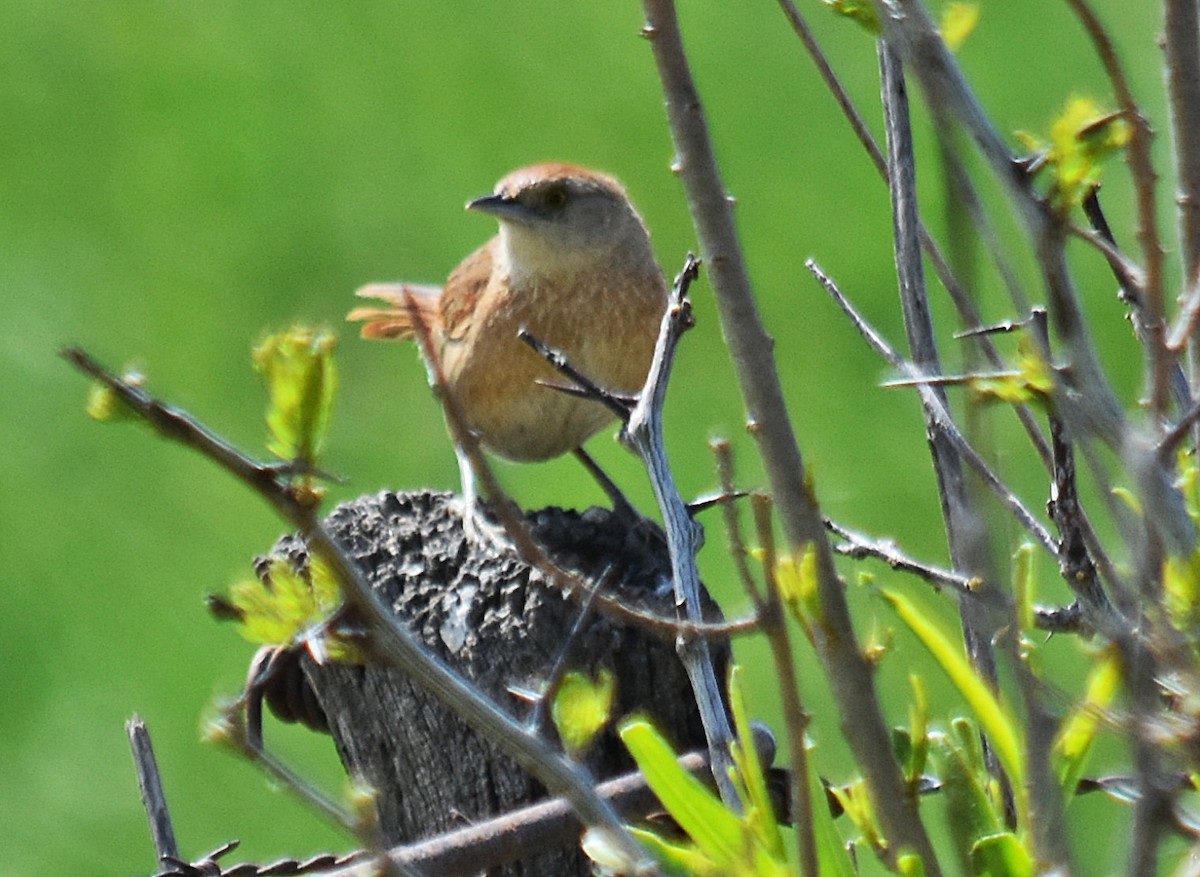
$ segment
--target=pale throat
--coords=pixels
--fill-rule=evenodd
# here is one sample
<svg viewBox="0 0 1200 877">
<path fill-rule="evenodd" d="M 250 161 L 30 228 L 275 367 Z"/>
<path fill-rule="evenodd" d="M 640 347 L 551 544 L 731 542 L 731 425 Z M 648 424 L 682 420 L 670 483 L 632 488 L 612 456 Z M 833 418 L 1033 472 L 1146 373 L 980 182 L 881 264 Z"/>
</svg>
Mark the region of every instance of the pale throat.
<svg viewBox="0 0 1200 877">
<path fill-rule="evenodd" d="M 640 274 L 657 269 L 651 253 L 645 252 L 634 242 L 613 241 L 609 246 L 577 246 L 566 240 L 555 240 L 553 236 L 533 233 L 521 228 L 515 228 L 505 224 L 500 227 L 501 246 L 498 255 L 511 285 L 518 289 L 543 289 L 560 285 L 582 283 L 592 286 L 600 276 Z"/>
</svg>

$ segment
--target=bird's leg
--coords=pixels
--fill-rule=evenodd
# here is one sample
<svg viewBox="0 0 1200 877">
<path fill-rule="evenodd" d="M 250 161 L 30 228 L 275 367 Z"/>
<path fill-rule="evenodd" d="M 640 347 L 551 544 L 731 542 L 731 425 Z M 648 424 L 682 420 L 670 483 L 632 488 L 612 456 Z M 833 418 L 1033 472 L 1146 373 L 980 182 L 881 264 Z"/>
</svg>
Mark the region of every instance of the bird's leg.
<svg viewBox="0 0 1200 877">
<path fill-rule="evenodd" d="M 462 516 L 465 537 L 491 552 L 502 552 L 512 547 L 502 527 L 487 518 L 478 496 L 476 475 L 468 453 L 456 444 L 455 451 L 459 467 L 463 502 Z"/>
</svg>

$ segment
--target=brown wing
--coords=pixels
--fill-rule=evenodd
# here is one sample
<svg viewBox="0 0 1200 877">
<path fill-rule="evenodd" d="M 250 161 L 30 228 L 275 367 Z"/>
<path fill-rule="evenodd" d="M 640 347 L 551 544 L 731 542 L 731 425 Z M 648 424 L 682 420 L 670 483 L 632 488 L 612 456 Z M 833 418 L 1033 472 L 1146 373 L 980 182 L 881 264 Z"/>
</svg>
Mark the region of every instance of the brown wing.
<svg viewBox="0 0 1200 877">
<path fill-rule="evenodd" d="M 440 321 L 445 339 L 452 341 L 461 340 L 469 330 L 477 306 L 486 289 L 493 270 L 494 254 L 500 240 L 496 236 L 465 259 L 450 274 L 440 299 Z"/>
<path fill-rule="evenodd" d="M 362 322 L 361 336 L 366 339 L 377 340 L 401 340 L 414 338 L 414 331 L 408 301 L 412 302 L 419 316 L 431 330 L 436 328 L 440 321 L 439 301 L 442 290 L 435 286 L 405 283 L 372 283 L 359 288 L 355 294 L 360 297 L 385 302 L 386 306 L 369 306 L 354 308 L 347 316 L 348 321 Z"/>
</svg>

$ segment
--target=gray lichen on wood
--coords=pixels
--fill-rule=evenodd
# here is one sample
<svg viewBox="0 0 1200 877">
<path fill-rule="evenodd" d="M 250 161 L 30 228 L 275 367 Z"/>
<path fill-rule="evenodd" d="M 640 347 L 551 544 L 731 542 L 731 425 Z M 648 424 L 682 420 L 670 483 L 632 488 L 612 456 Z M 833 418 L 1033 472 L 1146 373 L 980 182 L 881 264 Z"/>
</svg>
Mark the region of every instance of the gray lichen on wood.
<svg viewBox="0 0 1200 877">
<path fill-rule="evenodd" d="M 450 493 L 378 493 L 339 505 L 326 522 L 396 617 L 436 654 L 520 719 L 533 708 L 512 690 L 536 690 L 569 645 L 568 667 L 590 673 L 607 668 L 617 679 L 616 717 L 636 711 L 648 714 L 680 750 L 704 745 L 705 738 L 687 677 L 671 642 L 591 610 L 573 641 L 567 644 L 581 612 L 581 600 L 511 554 L 488 551 L 463 536 L 459 502 Z M 541 798 L 545 791 L 514 763 L 396 669 L 330 663 L 318 666 L 306 659 L 303 669 L 321 704 L 344 765 L 376 790 L 382 842 L 389 845 L 408 842 L 470 823 Z M 582 513 L 553 508 L 527 514 L 532 534 L 557 564 L 631 605 L 670 618 L 675 612 L 667 550 L 659 533 L 645 526 L 632 527 L 608 510 L 593 508 Z M 516 875 L 591 873 L 576 846 L 541 852 L 536 858 L 505 867 L 501 873 Z M 612 732 L 604 733 L 582 757 L 599 780 L 633 767 Z M 272 551 L 302 565 L 308 558 L 302 541 L 285 536 Z M 728 660 L 727 643 L 716 643 L 721 675 Z"/>
</svg>

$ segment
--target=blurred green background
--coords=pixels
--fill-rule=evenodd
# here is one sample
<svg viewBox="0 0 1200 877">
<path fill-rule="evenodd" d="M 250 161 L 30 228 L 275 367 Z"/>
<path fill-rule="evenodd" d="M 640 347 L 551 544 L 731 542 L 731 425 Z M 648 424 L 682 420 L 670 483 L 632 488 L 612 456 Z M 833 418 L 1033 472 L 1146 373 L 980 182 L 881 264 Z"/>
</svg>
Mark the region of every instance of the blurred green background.
<svg viewBox="0 0 1200 877">
<path fill-rule="evenodd" d="M 645 215 L 669 274 L 695 241 L 671 162 L 661 96 L 637 3 L 237 2 L 0 2 L 0 462 L 3 599 L 0 630 L 0 870 L 9 875 L 152 873 L 155 867 L 122 725 L 136 710 L 153 732 L 182 846 L 194 857 L 236 836 L 248 861 L 348 847 L 349 841 L 233 757 L 198 742 L 202 715 L 212 698 L 237 691 L 253 648 L 208 618 L 200 597 L 249 574 L 251 557 L 269 547 L 282 526 L 263 505 L 199 458 L 130 425 L 100 426 L 83 416 L 86 382 L 55 355 L 64 344 L 81 343 L 108 365 L 144 368 L 152 387 L 243 447 L 261 452 L 263 399 L 248 353 L 263 332 L 301 318 L 338 329 L 343 386 L 324 466 L 349 479 L 334 500 L 385 487 L 457 487 L 453 455 L 413 351 L 363 343 L 341 322 L 356 285 L 375 279 L 439 280 L 494 227 L 460 208 L 513 167 L 555 158 L 601 167 L 622 178 Z M 772 334 L 802 445 L 827 512 L 850 525 L 896 539 L 915 555 L 943 562 L 945 551 L 916 402 L 904 391 L 876 389 L 887 374 L 802 269 L 815 256 L 888 336 L 900 342 L 886 194 L 774 4 L 683 3 L 683 25 L 766 322 Z M 960 56 L 1001 130 L 1044 130 L 1069 93 L 1111 100 L 1110 91 L 1065 4 L 982 2 L 983 22 Z M 713 488 L 709 437 L 734 438 L 744 483 L 761 483 L 706 284 L 695 289 L 699 328 L 685 340 L 668 407 L 670 448 L 685 495 Z M 1156 126 L 1165 131 L 1155 13 L 1147 4 L 1097 1 Z M 1141 368 L 1103 265 L 1084 252 L 1078 269 L 1103 350 L 1127 401 L 1135 402 Z M 876 132 L 880 131 L 874 46 L 865 35 L 808 0 L 801 5 Z M 588 505 L 602 499 L 571 460 L 502 471 L 522 504 Z M 800 656 L 822 772 L 836 781 L 848 777 L 843 744 L 807 647 Z M 1087 873 L 1104 873 L 1121 861 L 1116 805 L 1082 801 Z M 267 739 L 335 791 L 342 782 L 328 740 L 270 727 Z M 714 518 L 703 560 L 708 581 L 732 614 L 745 607 Z M 925 217 L 940 232 L 944 205 L 928 123 L 918 115 Z M 904 720 L 911 647 L 901 642 L 881 672 L 891 718 Z M 592 447 L 644 507 L 650 499 L 641 472 L 603 436 Z M 1046 489 L 1023 448 L 998 453 L 1038 508 Z M 1112 168 L 1108 206 L 1119 237 L 1132 241 L 1124 168 Z M 873 600 L 855 597 L 864 637 L 888 623 Z M 980 281 L 989 319 L 1011 316 L 990 274 Z M 761 714 L 777 715 L 769 687 L 754 692 Z M 1005 550 L 1018 533 L 1001 517 L 995 532 Z M 956 707 L 931 673 L 941 716 Z M 764 667 L 765 651 L 747 642 L 742 660 Z M 920 583 L 902 582 L 919 599 L 938 602 Z"/>
</svg>

